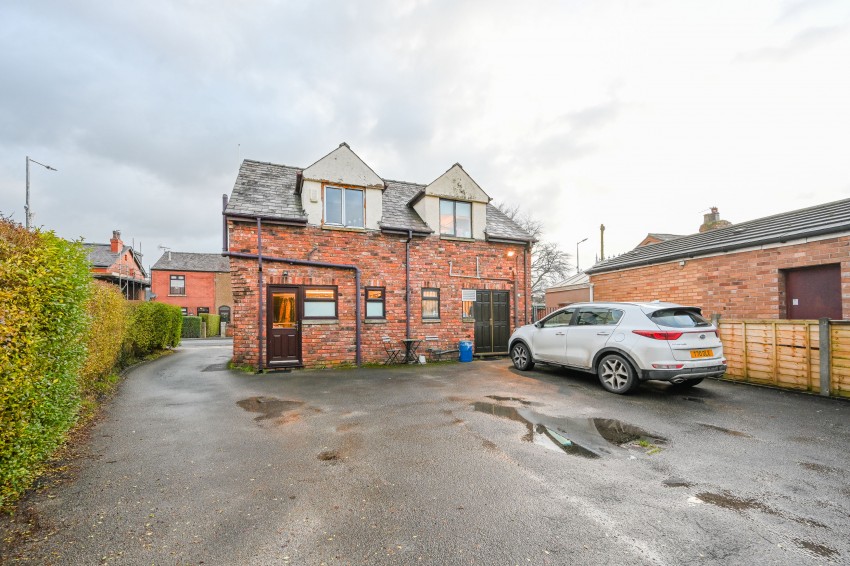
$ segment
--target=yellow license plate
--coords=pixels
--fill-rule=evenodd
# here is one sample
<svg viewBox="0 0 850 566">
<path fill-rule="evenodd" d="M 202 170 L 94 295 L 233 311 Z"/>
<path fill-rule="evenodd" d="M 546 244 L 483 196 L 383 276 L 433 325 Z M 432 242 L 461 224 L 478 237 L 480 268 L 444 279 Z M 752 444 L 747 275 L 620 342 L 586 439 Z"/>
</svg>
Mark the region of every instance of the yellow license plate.
<svg viewBox="0 0 850 566">
<path fill-rule="evenodd" d="M 707 350 L 692 350 L 690 353 L 692 358 L 708 358 L 713 357 L 713 350 L 709 349 Z"/>
</svg>

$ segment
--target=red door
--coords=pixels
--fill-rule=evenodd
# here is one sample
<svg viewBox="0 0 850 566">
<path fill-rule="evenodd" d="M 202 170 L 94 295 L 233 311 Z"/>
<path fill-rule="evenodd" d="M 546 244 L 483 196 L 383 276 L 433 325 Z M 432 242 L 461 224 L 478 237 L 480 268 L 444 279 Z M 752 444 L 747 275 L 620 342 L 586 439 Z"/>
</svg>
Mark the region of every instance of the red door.
<svg viewBox="0 0 850 566">
<path fill-rule="evenodd" d="M 300 292 L 299 287 L 274 287 L 270 286 L 268 291 L 267 308 L 267 362 L 269 366 L 301 365 L 301 322 L 300 311 L 301 307 Z"/>
<path fill-rule="evenodd" d="M 837 320 L 842 319 L 841 281 L 840 264 L 832 264 L 793 270 L 785 271 L 787 319 L 816 319 L 825 317 Z"/>
</svg>

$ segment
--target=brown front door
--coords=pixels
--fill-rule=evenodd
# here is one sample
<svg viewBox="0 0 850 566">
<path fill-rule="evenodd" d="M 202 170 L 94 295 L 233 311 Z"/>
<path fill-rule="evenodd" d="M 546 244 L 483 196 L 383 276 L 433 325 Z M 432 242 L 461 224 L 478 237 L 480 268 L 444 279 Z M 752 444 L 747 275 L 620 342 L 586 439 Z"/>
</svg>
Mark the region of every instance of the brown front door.
<svg viewBox="0 0 850 566">
<path fill-rule="evenodd" d="M 301 304 L 299 287 L 269 287 L 267 305 L 267 358 L 269 366 L 299 365 L 301 361 L 301 319 L 300 314 Z"/>
<path fill-rule="evenodd" d="M 816 319 L 825 317 L 836 320 L 842 319 L 841 274 L 839 264 L 831 264 L 800 269 L 785 271 L 787 319 Z"/>
<path fill-rule="evenodd" d="M 473 308 L 475 320 L 475 353 L 508 353 L 508 340 L 510 336 L 509 311 L 509 291 L 501 291 L 479 290 Z"/>
</svg>

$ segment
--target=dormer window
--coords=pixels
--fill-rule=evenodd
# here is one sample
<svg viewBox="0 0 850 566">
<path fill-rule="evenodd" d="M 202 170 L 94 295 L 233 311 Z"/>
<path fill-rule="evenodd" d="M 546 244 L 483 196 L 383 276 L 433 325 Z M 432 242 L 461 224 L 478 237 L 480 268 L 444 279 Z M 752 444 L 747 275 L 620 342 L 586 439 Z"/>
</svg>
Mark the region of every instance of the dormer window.
<svg viewBox="0 0 850 566">
<path fill-rule="evenodd" d="M 326 186 L 325 189 L 324 224 L 329 225 L 360 228 L 365 228 L 364 216 L 364 190 Z"/>
<path fill-rule="evenodd" d="M 472 238 L 472 204 L 468 202 L 440 199 L 440 233 L 443 235 L 466 238 Z"/>
</svg>

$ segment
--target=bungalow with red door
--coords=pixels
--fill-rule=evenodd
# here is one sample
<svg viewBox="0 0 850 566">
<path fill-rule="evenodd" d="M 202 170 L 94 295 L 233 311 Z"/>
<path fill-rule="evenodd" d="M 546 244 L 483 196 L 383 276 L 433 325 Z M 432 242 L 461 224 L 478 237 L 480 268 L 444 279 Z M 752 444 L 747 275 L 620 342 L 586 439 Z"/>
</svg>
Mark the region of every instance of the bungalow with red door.
<svg viewBox="0 0 850 566">
<path fill-rule="evenodd" d="M 457 348 L 459 340 L 473 340 L 476 354 L 506 354 L 511 330 L 530 321 L 530 274 L 532 237 L 492 205 L 486 192 L 457 163 L 428 185 L 382 179 L 344 143 L 311 166 L 303 168 L 246 160 L 242 163 L 230 198 L 224 197 L 224 255 L 230 258 L 234 303 L 232 320 L 235 362 L 261 368 L 317 367 L 385 361 L 388 349 L 401 349 L 403 339 L 423 340 L 420 350 Z"/>
<path fill-rule="evenodd" d="M 590 278 L 591 296 L 597 301 L 648 301 L 657 299 L 702 307 L 705 314 L 738 319 L 850 319 L 850 198 L 837 201 L 735 224 L 720 219 L 715 207 L 706 215 L 698 233 L 640 246 L 622 255 L 601 261 L 586 271 Z"/>
</svg>

